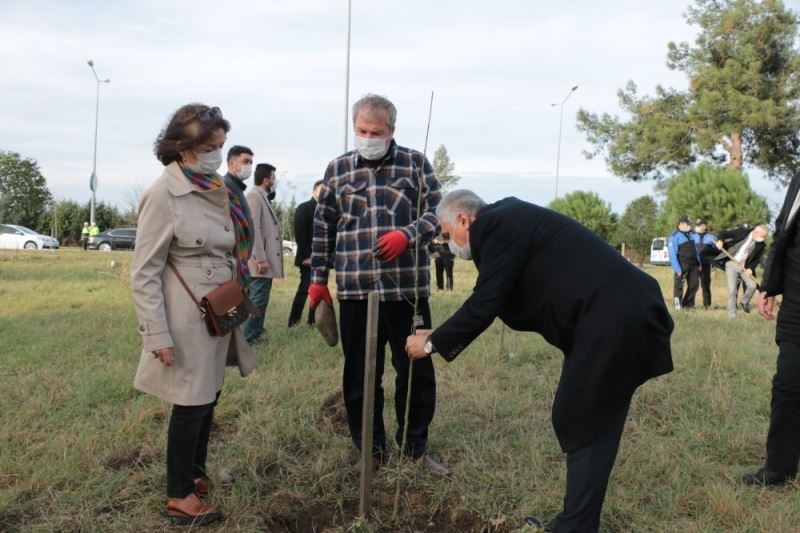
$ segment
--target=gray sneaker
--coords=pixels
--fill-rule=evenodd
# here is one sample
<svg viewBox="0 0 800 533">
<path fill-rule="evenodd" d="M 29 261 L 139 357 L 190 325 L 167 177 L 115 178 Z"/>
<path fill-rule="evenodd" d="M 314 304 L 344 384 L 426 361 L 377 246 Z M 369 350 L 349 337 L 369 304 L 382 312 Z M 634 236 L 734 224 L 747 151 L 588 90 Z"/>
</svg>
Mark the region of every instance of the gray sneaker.
<svg viewBox="0 0 800 533">
<path fill-rule="evenodd" d="M 676 297 L 674 299 L 674 306 L 675 310 L 680 310 L 681 308 L 681 303 L 680 298 Z"/>
</svg>

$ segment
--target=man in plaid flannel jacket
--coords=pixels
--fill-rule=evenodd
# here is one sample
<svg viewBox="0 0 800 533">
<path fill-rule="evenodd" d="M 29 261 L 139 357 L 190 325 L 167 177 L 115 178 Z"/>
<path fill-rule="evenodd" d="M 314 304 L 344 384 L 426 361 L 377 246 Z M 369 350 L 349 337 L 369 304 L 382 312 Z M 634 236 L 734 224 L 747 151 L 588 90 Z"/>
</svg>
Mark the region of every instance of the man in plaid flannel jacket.
<svg viewBox="0 0 800 533">
<path fill-rule="evenodd" d="M 322 299 L 330 306 L 332 301 L 327 285 L 329 270 L 335 268 L 342 344 L 345 357 L 343 383 L 344 398 L 352 440 L 360 448 L 361 439 L 364 365 L 368 292 L 379 291 L 380 300 L 373 443 L 373 465 L 378 467 L 386 456 L 386 439 L 382 413 L 384 401 L 382 382 L 386 342 L 390 344 L 396 376 L 395 410 L 398 426 L 395 438 L 399 447 L 402 438 L 408 378 L 409 359 L 405 351 L 405 340 L 414 326 L 414 298 L 419 297 L 420 326 L 429 327 L 431 322 L 428 299 L 430 293 L 429 262 L 426 246 L 439 229 L 435 209 L 442 195 L 430 163 L 420 152 L 398 146 L 393 138 L 396 116 L 395 106 L 383 96 L 367 95 L 352 106 L 356 149 L 337 158 L 327 166 L 315 214 L 311 264 L 312 274 L 309 290 L 310 305 L 314 309 Z M 436 394 L 434 368 L 429 358 L 414 365 L 406 456 L 421 460 L 424 467 L 440 476 L 449 472 L 427 455 L 428 427 L 433 418 Z M 418 194 L 422 194 L 420 213 L 417 209 Z M 418 271 L 418 286 L 415 286 L 415 267 Z"/>
</svg>

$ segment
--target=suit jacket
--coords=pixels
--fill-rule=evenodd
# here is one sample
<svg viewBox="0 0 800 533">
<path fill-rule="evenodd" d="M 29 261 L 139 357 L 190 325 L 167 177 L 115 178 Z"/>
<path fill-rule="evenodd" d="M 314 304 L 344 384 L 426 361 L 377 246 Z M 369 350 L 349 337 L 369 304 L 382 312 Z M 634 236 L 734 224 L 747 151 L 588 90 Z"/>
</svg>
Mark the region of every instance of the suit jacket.
<svg viewBox="0 0 800 533">
<path fill-rule="evenodd" d="M 797 228 L 796 220 L 798 215 L 796 213 L 790 221 L 788 218 L 792 207 L 800 188 L 800 173 L 793 177 L 787 190 L 785 201 L 775 222 L 775 231 L 773 237 L 773 241 L 767 256 L 761 285 L 761 289 L 770 296 L 774 296 L 783 293 L 784 285 L 784 267 L 787 245 L 791 243 Z"/>
<path fill-rule="evenodd" d="M 653 278 L 631 264 L 593 232 L 572 219 L 548 209 L 509 197 L 484 208 L 470 227 L 469 240 L 475 264 L 479 272 L 473 293 L 454 315 L 433 332 L 431 339 L 434 346 L 447 360 L 452 360 L 498 317 L 513 329 L 540 333 L 548 342 L 562 350 L 565 359 L 553 409 L 553 424 L 563 451 L 571 451 L 590 442 L 639 385 L 648 379 L 673 370 L 670 342 L 673 323 L 666 308 L 660 286 Z"/>
<path fill-rule="evenodd" d="M 273 278 L 283 278 L 282 232 L 280 223 L 264 189 L 260 187 L 254 187 L 247 195 L 247 199 L 254 223 L 253 250 L 248 263 L 250 271 L 252 277 Z M 266 273 L 256 274 L 256 261 L 268 261 L 269 267 Z"/>
<path fill-rule="evenodd" d="M 137 242 L 131 266 L 132 295 L 144 344 L 133 386 L 139 390 L 177 405 L 204 405 L 213 402 L 217 393 L 222 387 L 226 363 L 238 365 L 242 375 L 248 374 L 256 365 L 255 357 L 239 327 L 224 337 L 209 336 L 200 311 L 167 264 L 168 259 L 173 262 L 198 299 L 234 277 L 234 253 L 235 237 L 231 223 L 227 191 L 223 188 L 200 191 L 192 187 L 177 164 L 173 162 L 142 196 L 138 211 Z M 174 347 L 175 362 L 167 367 L 152 355 L 153 350 Z"/>
<path fill-rule="evenodd" d="M 300 204 L 296 207 L 294 218 L 294 231 L 295 241 L 297 245 L 297 252 L 295 256 L 294 265 L 298 267 L 302 266 L 302 262 L 307 259 L 310 259 L 312 250 L 313 231 L 314 215 L 317 203 L 315 199 L 312 198 L 307 201 Z"/>
<path fill-rule="evenodd" d="M 734 256 L 746 242 L 748 237 L 754 228 L 748 225 L 743 226 L 719 232 L 718 240 L 722 240 L 725 248 L 730 254 Z M 761 242 L 754 245 L 744 262 L 745 268 L 755 271 L 759 263 L 766 246 L 765 243 Z M 715 259 L 720 265 L 724 265 L 730 259 L 723 253 L 719 253 Z"/>
</svg>

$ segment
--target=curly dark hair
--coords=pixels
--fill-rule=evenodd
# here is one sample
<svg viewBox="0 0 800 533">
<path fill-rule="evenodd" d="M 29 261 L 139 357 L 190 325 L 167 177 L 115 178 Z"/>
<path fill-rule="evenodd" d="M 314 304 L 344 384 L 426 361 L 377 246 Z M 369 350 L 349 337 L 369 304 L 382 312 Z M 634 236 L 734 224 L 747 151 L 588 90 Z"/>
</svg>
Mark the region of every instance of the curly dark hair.
<svg viewBox="0 0 800 533">
<path fill-rule="evenodd" d="M 173 115 L 161 131 L 154 143 L 154 152 L 159 161 L 166 166 L 173 162 L 181 162 L 180 151 L 196 148 L 209 140 L 218 129 L 222 129 L 226 133 L 230 131 L 230 123 L 222 117 L 222 113 L 218 108 L 196 103 L 192 103 L 180 107 Z"/>
</svg>

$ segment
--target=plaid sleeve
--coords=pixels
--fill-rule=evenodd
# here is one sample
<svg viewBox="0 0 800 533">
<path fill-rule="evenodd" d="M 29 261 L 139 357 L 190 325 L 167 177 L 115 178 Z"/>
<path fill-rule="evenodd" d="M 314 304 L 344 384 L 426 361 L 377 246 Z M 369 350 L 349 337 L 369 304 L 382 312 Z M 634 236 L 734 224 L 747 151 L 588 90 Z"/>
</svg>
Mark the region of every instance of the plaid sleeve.
<svg viewBox="0 0 800 533">
<path fill-rule="evenodd" d="M 329 272 L 334 263 L 334 259 L 336 235 L 336 230 L 340 214 L 336 198 L 336 181 L 334 163 L 330 163 L 326 171 L 317 201 L 317 207 L 314 214 L 311 265 L 311 283 L 327 284 Z"/>
<path fill-rule="evenodd" d="M 422 215 L 419 219 L 419 231 L 420 243 L 424 245 L 432 240 L 439 230 L 439 222 L 435 212 L 438 205 L 442 197 L 440 185 L 436 177 L 432 166 L 428 160 L 419 154 L 422 164 L 424 179 L 424 184 L 422 210 Z M 409 243 L 413 244 L 417 237 L 417 224 L 414 222 L 401 229 L 409 239 Z"/>
</svg>

